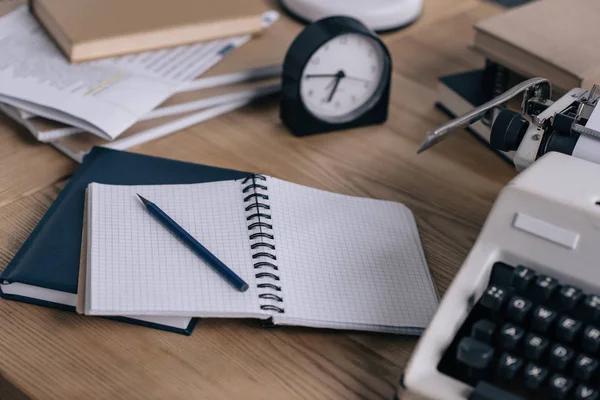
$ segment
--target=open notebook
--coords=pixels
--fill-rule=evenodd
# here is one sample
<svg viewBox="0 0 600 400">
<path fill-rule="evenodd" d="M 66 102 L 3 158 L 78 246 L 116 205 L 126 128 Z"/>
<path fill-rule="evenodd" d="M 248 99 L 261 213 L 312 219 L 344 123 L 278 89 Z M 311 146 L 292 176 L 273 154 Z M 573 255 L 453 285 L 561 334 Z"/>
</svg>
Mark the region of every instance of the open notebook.
<svg viewBox="0 0 600 400">
<path fill-rule="evenodd" d="M 335 194 L 260 175 L 241 180 L 187 185 L 121 186 L 92 183 L 88 188 L 86 277 L 83 312 L 89 315 L 120 316 L 174 316 L 251 318 L 268 319 L 277 324 L 418 334 L 426 327 L 437 306 L 437 298 L 427 267 L 413 215 L 407 207 L 398 203 Z M 139 200 L 136 192 L 154 202 L 250 285 L 250 289 L 242 294 L 233 288 L 148 213 Z"/>
</svg>

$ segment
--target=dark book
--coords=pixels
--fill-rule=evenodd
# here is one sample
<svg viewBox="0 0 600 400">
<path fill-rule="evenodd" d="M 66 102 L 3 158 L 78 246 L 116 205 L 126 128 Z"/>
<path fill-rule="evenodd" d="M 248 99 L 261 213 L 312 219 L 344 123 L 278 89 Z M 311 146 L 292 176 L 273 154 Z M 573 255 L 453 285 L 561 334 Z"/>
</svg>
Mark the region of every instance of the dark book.
<svg viewBox="0 0 600 400">
<path fill-rule="evenodd" d="M 240 179 L 248 176 L 248 173 L 149 156 L 95 147 L 89 154 L 12 260 L 0 276 L 0 296 L 8 299 L 74 311 L 77 303 L 77 292 L 86 187 L 93 182 L 121 185 L 186 184 Z M 189 318 L 161 317 L 141 318 L 118 318 L 129 322 L 182 333 L 191 334 L 195 321 Z"/>
<path fill-rule="evenodd" d="M 443 76 L 439 78 L 438 95 L 436 106 L 451 118 L 455 118 L 466 113 L 490 100 L 494 95 L 493 91 L 494 87 L 494 74 L 488 69 L 481 69 L 455 74 Z M 514 152 L 503 152 L 492 149 L 489 143 L 491 128 L 491 116 L 468 126 L 467 131 L 506 160 L 512 162 Z"/>
<path fill-rule="evenodd" d="M 496 3 L 502 6 L 509 8 L 521 6 L 525 4 L 529 3 L 536 0 L 488 0 L 489 2 Z"/>
</svg>

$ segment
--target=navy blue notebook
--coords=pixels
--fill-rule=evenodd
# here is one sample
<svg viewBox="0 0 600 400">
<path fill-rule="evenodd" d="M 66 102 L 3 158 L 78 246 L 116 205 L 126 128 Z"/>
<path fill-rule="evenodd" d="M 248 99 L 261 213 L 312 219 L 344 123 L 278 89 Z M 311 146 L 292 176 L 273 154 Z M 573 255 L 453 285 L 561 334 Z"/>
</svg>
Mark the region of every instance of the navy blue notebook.
<svg viewBox="0 0 600 400">
<path fill-rule="evenodd" d="M 4 298 L 57 308 L 74 310 L 77 302 L 77 290 L 83 223 L 85 194 L 87 186 L 92 182 L 121 185 L 186 184 L 239 179 L 246 177 L 249 173 L 195 164 L 96 147 L 86 157 L 81 165 L 12 260 L 0 276 L 0 296 Z M 192 332 L 195 321 L 188 318 L 143 318 L 136 319 L 126 318 L 127 322 L 188 334 Z"/>
</svg>

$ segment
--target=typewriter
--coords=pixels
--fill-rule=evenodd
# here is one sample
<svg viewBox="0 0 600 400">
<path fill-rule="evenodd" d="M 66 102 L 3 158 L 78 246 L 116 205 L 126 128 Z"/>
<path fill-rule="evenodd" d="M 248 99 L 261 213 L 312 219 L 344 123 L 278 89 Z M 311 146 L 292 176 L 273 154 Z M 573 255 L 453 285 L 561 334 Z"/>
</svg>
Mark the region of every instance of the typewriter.
<svg viewBox="0 0 600 400">
<path fill-rule="evenodd" d="M 400 399 L 496 400 L 557 399 L 600 400 L 600 164 L 595 162 L 593 146 L 576 149 L 580 140 L 594 142 L 593 114 L 597 100 L 595 90 L 570 92 L 555 102 L 549 101 L 548 92 L 537 87 L 534 91 L 525 95 L 524 110 L 529 119 L 503 109 L 494 120 L 497 135 L 494 143 L 516 150 L 521 157 L 515 160 L 516 167 L 523 171 L 501 191 L 474 246 L 445 295 L 435 316 L 420 340 L 402 378 Z"/>
</svg>

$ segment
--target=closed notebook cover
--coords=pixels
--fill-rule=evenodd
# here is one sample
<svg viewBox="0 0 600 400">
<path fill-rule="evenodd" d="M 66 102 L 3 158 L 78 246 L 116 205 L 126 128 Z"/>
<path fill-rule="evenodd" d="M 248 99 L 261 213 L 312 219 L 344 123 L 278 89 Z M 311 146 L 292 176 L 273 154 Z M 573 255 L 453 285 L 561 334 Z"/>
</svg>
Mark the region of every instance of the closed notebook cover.
<svg viewBox="0 0 600 400">
<path fill-rule="evenodd" d="M 459 114 L 465 113 L 477 107 L 490 100 L 489 92 L 483 88 L 488 84 L 493 84 L 494 80 L 487 79 L 483 69 L 443 76 L 439 78 L 440 83 L 455 94 L 459 96 L 464 102 L 468 103 L 468 108 L 462 109 Z M 456 104 L 446 104 L 445 100 L 439 97 L 436 106 L 452 119 L 458 117 L 451 109 L 459 109 L 464 108 Z M 510 161 L 506 156 L 491 147 L 488 140 L 483 138 L 472 126 L 466 128 L 466 131 L 491 150 L 502 156 L 503 159 Z M 489 126 L 485 128 L 489 131 Z"/>
<path fill-rule="evenodd" d="M 85 191 L 90 182 L 97 182 L 123 185 L 142 184 L 187 184 L 238 179 L 250 175 L 245 172 L 231 170 L 96 147 L 85 158 L 83 163 L 65 187 L 12 260 L 0 276 L 0 280 L 12 283 L 17 282 L 67 293 L 77 294 L 78 278 L 84 213 Z M 73 309 L 72 307 L 46 303 L 40 300 L 8 296 L 0 291 L 2 297 L 60 308 Z M 140 321 L 135 323 L 153 326 Z"/>
<path fill-rule="evenodd" d="M 471 71 L 439 77 L 439 81 L 455 92 L 473 106 L 473 108 L 477 107 L 489 100 L 490 100 L 490 96 L 484 91 L 485 79 L 484 70 L 475 70 Z"/>
<path fill-rule="evenodd" d="M 269 9 L 263 1 L 231 0 L 214 1 L 202 0 L 33 0 L 32 5 L 33 12 L 66 54 L 74 61 L 78 61 L 180 45 L 219 38 L 247 34 L 261 30 L 262 14 Z"/>
</svg>

